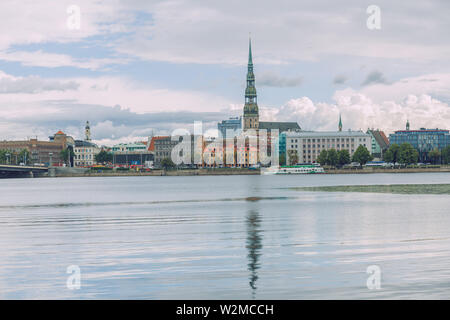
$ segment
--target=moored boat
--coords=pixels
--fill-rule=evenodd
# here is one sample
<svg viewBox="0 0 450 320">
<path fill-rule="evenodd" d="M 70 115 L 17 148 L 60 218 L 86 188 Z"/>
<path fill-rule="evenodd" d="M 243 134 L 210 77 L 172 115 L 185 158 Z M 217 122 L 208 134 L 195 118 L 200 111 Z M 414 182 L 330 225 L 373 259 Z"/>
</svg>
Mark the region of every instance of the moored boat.
<svg viewBox="0 0 450 320">
<path fill-rule="evenodd" d="M 262 174 L 268 175 L 279 174 L 308 174 L 325 173 L 324 169 L 318 164 L 306 164 L 304 165 L 279 166 L 272 167 L 262 170 Z"/>
</svg>

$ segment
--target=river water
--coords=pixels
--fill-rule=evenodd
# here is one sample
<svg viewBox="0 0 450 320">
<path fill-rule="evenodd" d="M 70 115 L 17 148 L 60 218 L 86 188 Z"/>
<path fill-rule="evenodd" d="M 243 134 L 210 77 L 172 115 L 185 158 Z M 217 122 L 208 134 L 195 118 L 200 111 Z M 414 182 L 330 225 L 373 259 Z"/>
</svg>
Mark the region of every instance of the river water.
<svg viewBox="0 0 450 320">
<path fill-rule="evenodd" d="M 406 174 L 314 175 L 266 176 L 114 177 L 18 179 L 0 179 L 0 299 L 7 299 L 125 299 L 349 299 L 450 298 L 450 195 L 413 195 L 293 191 L 288 187 L 343 185 L 423 183 L 450 183 L 450 173 L 416 173 Z M 67 272 L 70 265 L 80 270 L 80 289 L 72 289 L 74 274 Z M 367 283 L 368 278 L 379 280 L 379 289 Z M 367 272 L 367 268 L 379 271 L 372 275 Z"/>
</svg>

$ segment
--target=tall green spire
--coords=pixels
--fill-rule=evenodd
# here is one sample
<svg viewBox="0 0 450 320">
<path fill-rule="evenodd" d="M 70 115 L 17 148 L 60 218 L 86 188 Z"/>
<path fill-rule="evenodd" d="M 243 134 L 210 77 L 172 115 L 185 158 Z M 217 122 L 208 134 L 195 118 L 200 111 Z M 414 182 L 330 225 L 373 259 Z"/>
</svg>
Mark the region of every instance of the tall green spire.
<svg viewBox="0 0 450 320">
<path fill-rule="evenodd" d="M 248 66 L 250 69 L 250 66 L 253 67 L 252 56 L 251 42 L 251 38 L 249 38 L 249 51 Z"/>
<path fill-rule="evenodd" d="M 251 38 L 249 38 L 249 45 L 248 68 L 246 83 L 247 82 L 245 93 L 244 118 L 244 129 L 251 129 L 258 128 L 259 124 L 259 114 L 257 102 L 257 94 L 255 86 L 255 77 L 253 71 L 252 51 L 251 44 Z"/>
<path fill-rule="evenodd" d="M 342 131 L 342 126 L 341 113 L 339 116 L 339 126 L 338 124 L 339 128 L 339 131 Z"/>
</svg>

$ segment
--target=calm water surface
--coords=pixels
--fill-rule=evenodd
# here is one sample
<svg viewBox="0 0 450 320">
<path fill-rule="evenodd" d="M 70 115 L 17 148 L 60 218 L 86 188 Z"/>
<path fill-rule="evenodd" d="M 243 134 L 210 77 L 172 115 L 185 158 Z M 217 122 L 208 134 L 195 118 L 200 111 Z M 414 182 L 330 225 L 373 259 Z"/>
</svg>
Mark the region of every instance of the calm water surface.
<svg viewBox="0 0 450 320">
<path fill-rule="evenodd" d="M 61 178 L 51 179 L 0 179 L 0 298 L 7 299 L 127 298 L 132 299 L 335 299 L 450 298 L 450 195 L 398 195 L 392 194 L 303 192 L 286 189 L 290 187 L 341 185 L 427 183 L 450 183 L 450 173 L 409 174 L 258 176 L 156 177 Z M 67 269 L 72 264 L 81 268 L 81 288 L 77 290 L 66 289 Z M 368 276 L 366 268 L 376 264 L 381 270 L 381 290 L 369 290 L 366 285 Z"/>
</svg>

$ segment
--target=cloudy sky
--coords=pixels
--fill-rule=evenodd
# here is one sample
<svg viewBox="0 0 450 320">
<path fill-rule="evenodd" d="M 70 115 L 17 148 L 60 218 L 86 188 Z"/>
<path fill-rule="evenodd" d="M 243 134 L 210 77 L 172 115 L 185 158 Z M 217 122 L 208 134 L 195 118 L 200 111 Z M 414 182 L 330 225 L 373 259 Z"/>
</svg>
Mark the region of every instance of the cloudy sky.
<svg viewBox="0 0 450 320">
<path fill-rule="evenodd" d="M 288 0 L 114 0 L 104 1 L 82 0 L 2 0 L 0 7 L 0 139 L 24 139 L 35 135 L 43 140 L 60 129 L 77 138 L 81 138 L 85 121 L 90 120 L 94 140 L 103 145 L 140 139 L 152 134 L 166 134 L 177 128 L 191 128 L 194 121 L 203 121 L 205 129 L 216 127 L 217 122 L 230 116 L 240 115 L 243 107 L 249 32 L 251 33 L 261 120 L 297 121 L 304 130 L 335 130 L 341 112 L 345 129 L 378 128 L 389 132 L 404 128 L 407 118 L 413 127 L 450 128 L 450 0 L 404 1 L 317 0 L 313 1 Z M 367 25 L 369 4 L 380 7 L 380 29 L 369 29 Z"/>
</svg>

